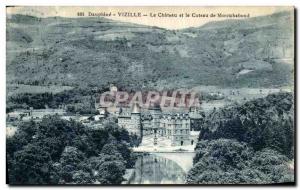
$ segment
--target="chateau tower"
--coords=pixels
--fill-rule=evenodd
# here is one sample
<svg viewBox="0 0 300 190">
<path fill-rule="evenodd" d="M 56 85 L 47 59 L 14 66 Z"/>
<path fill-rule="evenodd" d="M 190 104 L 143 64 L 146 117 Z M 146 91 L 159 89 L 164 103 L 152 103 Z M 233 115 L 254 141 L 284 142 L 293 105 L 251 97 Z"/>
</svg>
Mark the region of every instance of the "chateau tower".
<svg viewBox="0 0 300 190">
<path fill-rule="evenodd" d="M 203 126 L 204 116 L 205 118 L 204 113 L 202 109 L 201 104 L 202 103 L 200 103 L 195 105 L 191 107 L 190 107 L 189 111 L 190 123 L 190 129 L 191 131 L 200 130 L 200 128 Z"/>
<path fill-rule="evenodd" d="M 142 137 L 142 132 L 141 117 L 141 113 L 139 105 L 136 103 L 135 102 L 132 108 L 131 117 L 132 128 L 131 126 L 131 129 L 132 133 L 137 135 L 138 137 Z"/>
</svg>

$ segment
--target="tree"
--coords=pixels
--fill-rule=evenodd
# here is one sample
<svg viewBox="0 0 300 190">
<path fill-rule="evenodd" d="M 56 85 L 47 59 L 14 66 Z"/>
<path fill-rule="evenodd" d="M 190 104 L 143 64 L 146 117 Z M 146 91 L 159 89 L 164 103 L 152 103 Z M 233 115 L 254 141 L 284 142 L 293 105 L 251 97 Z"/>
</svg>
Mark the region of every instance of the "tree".
<svg viewBox="0 0 300 190">
<path fill-rule="evenodd" d="M 293 172 L 287 165 L 288 158 L 286 156 L 282 155 L 276 151 L 269 149 L 265 149 L 255 152 L 245 143 L 241 143 L 234 140 L 224 139 L 219 139 L 217 140 L 207 141 L 207 140 L 199 142 L 196 147 L 196 155 L 194 159 L 194 167 L 188 172 L 187 179 L 187 183 L 192 184 L 196 183 L 197 184 L 238 184 L 242 183 L 249 184 L 276 183 L 293 182 L 294 180 Z"/>
<path fill-rule="evenodd" d="M 72 177 L 72 181 L 76 184 L 90 184 L 94 182 L 94 178 L 91 175 L 91 173 L 83 171 L 84 170 L 78 170 L 80 171 L 75 171 Z"/>
<path fill-rule="evenodd" d="M 98 170 L 98 174 L 97 178 L 100 183 L 103 184 L 119 184 L 124 180 L 123 177 L 123 176 L 125 172 L 125 166 L 123 162 L 117 160 L 115 161 L 108 161 L 104 162 L 99 166 Z"/>
<path fill-rule="evenodd" d="M 105 145 L 103 147 L 101 151 L 102 154 L 110 155 L 114 155 L 121 156 L 124 160 L 126 164 L 126 167 L 129 168 L 133 167 L 134 163 L 134 159 L 132 159 L 131 151 L 128 147 L 128 144 L 126 144 L 123 142 L 112 141 L 112 142 Z"/>
<path fill-rule="evenodd" d="M 268 177 L 271 182 L 283 183 L 284 182 L 293 182 L 294 180 L 294 174 L 292 170 L 287 166 L 288 159 L 287 157 L 281 154 L 274 150 L 267 148 L 269 149 L 264 149 L 261 151 L 256 152 L 252 159 L 251 166 L 252 168 L 257 169 L 261 171 Z"/>
<path fill-rule="evenodd" d="M 130 138 L 129 134 L 127 130 L 123 128 L 121 128 L 114 122 L 109 121 L 104 123 L 105 130 L 106 130 L 118 141 L 125 141 L 129 143 L 130 142 Z"/>
<path fill-rule="evenodd" d="M 20 124 L 19 129 L 14 136 L 7 139 L 7 154 L 8 172 L 10 184 L 50 184 L 95 183 L 97 178 L 101 183 L 114 184 L 122 183 L 124 173 L 126 167 L 132 167 L 134 162 L 129 145 L 130 138 L 127 131 L 121 129 L 114 123 L 107 124 L 106 128 L 90 129 L 77 122 L 64 120 L 55 115 L 53 116 L 46 116 L 39 122 L 32 121 Z M 111 167 L 112 171 L 107 168 Z"/>
<path fill-rule="evenodd" d="M 74 172 L 79 170 L 78 166 L 81 161 L 85 160 L 85 155 L 75 147 L 66 146 L 62 154 L 60 159 L 60 163 L 62 167 L 61 174 L 61 178 L 64 182 L 68 183 L 73 182 L 73 178 Z"/>
<path fill-rule="evenodd" d="M 205 120 L 204 125 L 199 136 L 199 140 L 210 140 L 224 138 L 231 139 L 235 139 L 239 141 L 248 143 L 254 150 L 258 151 L 267 148 L 271 148 L 293 159 L 293 149 L 294 143 L 293 139 L 294 132 L 293 109 L 292 110 L 293 99 L 291 93 L 279 93 L 270 95 L 264 98 L 261 98 L 247 102 L 241 105 L 237 105 L 229 108 L 224 108 L 210 114 Z"/>
<path fill-rule="evenodd" d="M 10 184 L 48 184 L 57 183 L 57 181 L 52 181 L 51 176 L 52 165 L 51 160 L 50 154 L 39 146 L 35 144 L 28 144 L 23 149 L 18 151 L 14 153 L 14 163 L 9 175 Z"/>
</svg>

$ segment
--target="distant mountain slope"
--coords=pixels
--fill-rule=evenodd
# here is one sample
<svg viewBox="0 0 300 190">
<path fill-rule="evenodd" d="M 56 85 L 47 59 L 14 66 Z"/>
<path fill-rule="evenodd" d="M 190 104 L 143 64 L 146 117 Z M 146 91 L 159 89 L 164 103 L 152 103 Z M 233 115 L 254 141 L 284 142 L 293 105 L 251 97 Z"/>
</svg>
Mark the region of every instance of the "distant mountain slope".
<svg viewBox="0 0 300 190">
<path fill-rule="evenodd" d="M 288 85 L 292 84 L 293 64 L 282 63 L 293 58 L 293 13 L 284 12 L 268 16 L 237 21 L 232 20 L 210 23 L 198 28 L 194 28 L 172 31 L 159 28 L 119 22 L 103 18 L 88 17 L 84 18 L 63 18 L 59 17 L 45 18 L 39 18 L 21 15 L 10 15 L 7 20 L 7 83 L 19 83 L 41 85 L 51 84 L 77 86 L 106 86 L 110 83 L 115 83 L 119 86 L 130 88 L 168 88 L 191 87 L 197 85 L 244 86 L 265 86 Z"/>
</svg>

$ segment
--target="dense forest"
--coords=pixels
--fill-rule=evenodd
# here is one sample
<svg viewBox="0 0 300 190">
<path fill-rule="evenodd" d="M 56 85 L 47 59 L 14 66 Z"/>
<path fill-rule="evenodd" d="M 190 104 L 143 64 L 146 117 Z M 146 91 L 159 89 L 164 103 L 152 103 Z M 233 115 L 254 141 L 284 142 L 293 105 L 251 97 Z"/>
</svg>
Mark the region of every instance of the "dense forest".
<svg viewBox="0 0 300 190">
<path fill-rule="evenodd" d="M 7 164 L 9 184 L 92 184 L 96 183 L 107 184 L 119 184 L 124 180 L 123 177 L 126 168 L 132 168 L 135 161 L 135 157 L 130 148 L 136 142 L 134 137 L 130 136 L 126 130 L 119 128 L 114 122 L 106 121 L 103 128 L 92 129 L 82 125 L 81 123 L 61 119 L 57 116 L 45 116 L 40 122 L 30 121 L 22 123 L 18 128 L 17 132 L 11 137 L 7 137 Z"/>
<path fill-rule="evenodd" d="M 225 108 L 212 112 L 206 119 L 199 136 L 199 141 L 195 149 L 196 153 L 194 160 L 194 166 L 187 175 L 187 183 L 270 183 L 275 183 L 294 182 L 294 172 L 290 165 L 294 157 L 294 118 L 293 95 L 290 93 L 269 94 L 266 98 L 261 98 L 247 102 L 241 105 Z"/>
</svg>

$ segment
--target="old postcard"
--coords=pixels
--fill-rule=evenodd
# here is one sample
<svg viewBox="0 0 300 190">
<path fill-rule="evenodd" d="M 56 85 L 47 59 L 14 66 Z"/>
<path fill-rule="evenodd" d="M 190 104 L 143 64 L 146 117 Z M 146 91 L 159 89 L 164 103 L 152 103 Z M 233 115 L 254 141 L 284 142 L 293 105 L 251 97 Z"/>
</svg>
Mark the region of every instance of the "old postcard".
<svg viewBox="0 0 300 190">
<path fill-rule="evenodd" d="M 294 7 L 66 7 L 11 6 L 6 8 L 6 61 L 6 127 L 7 183 L 11 185 L 55 184 L 68 185 L 80 184 L 93 185 L 127 185 L 224 184 L 295 184 L 294 153 L 295 142 L 294 115 L 294 60 Z"/>
</svg>

